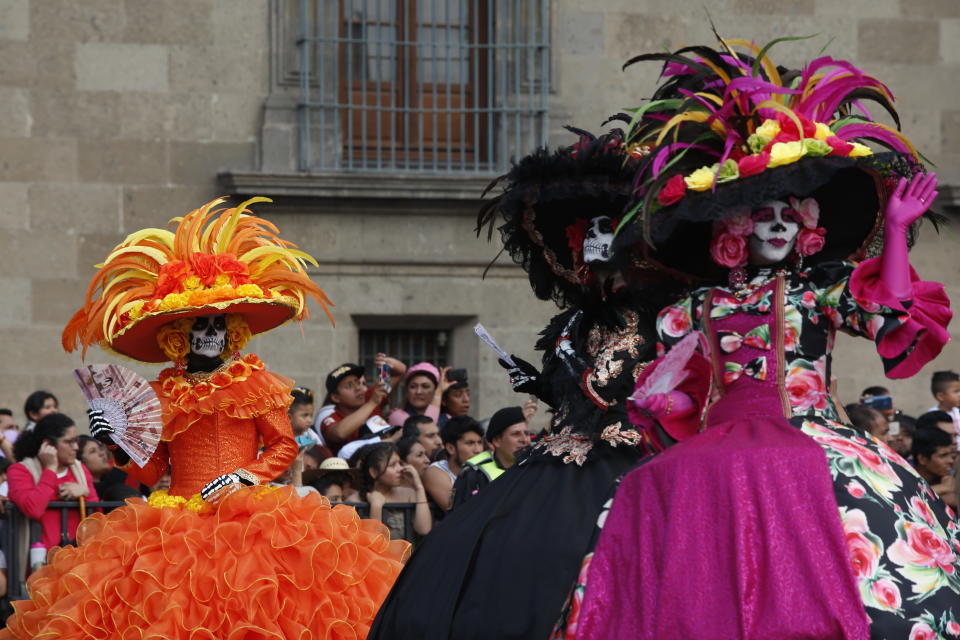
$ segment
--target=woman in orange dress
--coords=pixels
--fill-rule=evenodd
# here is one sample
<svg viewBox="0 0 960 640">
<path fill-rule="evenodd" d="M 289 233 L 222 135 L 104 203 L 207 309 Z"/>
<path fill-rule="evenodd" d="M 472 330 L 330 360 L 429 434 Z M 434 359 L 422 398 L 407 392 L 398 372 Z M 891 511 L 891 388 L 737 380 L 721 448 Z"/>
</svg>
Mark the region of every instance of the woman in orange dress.
<svg viewBox="0 0 960 640">
<path fill-rule="evenodd" d="M 331 504 L 317 494 L 301 498 L 291 489 L 266 486 L 292 464 L 298 450 L 287 414 L 293 381 L 268 371 L 257 355 L 238 353 L 252 335 L 307 315 L 305 295 L 314 296 L 328 313 L 329 300 L 306 275 L 304 265 L 314 260 L 277 236 L 275 227 L 244 209 L 254 199 L 236 208 L 214 211 L 218 199 L 178 220 L 176 233 L 152 228 L 131 235 L 109 255 L 90 285 L 85 305 L 68 324 L 63 335 L 66 350 L 96 344 L 144 362 L 174 362 L 152 384 L 162 404 L 163 430 L 160 443 L 144 467 L 128 461 L 122 468 L 148 486 L 171 468 L 171 490 L 155 492 L 147 501 L 132 499 L 107 515 L 97 514 L 80 523 L 77 546 L 51 550 L 49 565 L 32 575 L 27 584 L 31 599 L 14 603 L 15 612 L 1 638 L 172 638 L 362 639 L 410 550 L 407 542 L 391 542 L 388 530 L 379 522 L 360 519 L 351 507 Z M 100 412 L 91 412 L 91 432 L 111 444 L 115 429 Z M 128 456 L 112 445 L 121 463 Z"/>
</svg>

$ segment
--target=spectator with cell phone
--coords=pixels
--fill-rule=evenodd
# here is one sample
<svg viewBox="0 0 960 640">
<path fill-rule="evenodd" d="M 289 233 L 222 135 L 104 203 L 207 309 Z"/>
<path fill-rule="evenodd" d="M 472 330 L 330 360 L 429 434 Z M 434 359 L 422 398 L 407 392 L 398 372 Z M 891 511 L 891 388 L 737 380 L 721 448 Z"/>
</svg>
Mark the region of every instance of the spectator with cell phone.
<svg viewBox="0 0 960 640">
<path fill-rule="evenodd" d="M 403 379 L 403 389 L 404 395 L 403 406 L 393 410 L 387 418 L 391 425 L 402 426 L 408 418 L 414 415 L 424 415 L 429 417 L 439 424 L 441 417 L 441 406 L 444 394 L 455 383 L 448 378 L 449 367 L 439 369 L 429 362 L 421 362 L 410 367 Z"/>
<path fill-rule="evenodd" d="M 389 392 L 384 380 L 378 374 L 375 383 L 368 387 L 364 367 L 353 363 L 344 363 L 329 373 L 326 379 L 327 400 L 326 405 L 317 417 L 320 435 L 333 454 L 337 454 L 343 445 L 358 439 L 361 427 L 373 416 L 382 416 L 388 402 Z M 378 372 L 383 370 L 382 365 L 389 365 L 390 385 L 406 372 L 406 366 L 400 361 L 381 353 L 376 355 L 375 366 Z"/>
</svg>

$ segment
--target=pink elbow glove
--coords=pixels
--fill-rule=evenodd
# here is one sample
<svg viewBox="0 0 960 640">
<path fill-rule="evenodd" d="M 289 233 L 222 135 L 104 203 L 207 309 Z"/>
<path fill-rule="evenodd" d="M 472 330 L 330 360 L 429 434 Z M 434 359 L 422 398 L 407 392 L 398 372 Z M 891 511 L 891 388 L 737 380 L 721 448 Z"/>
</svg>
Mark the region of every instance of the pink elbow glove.
<svg viewBox="0 0 960 640">
<path fill-rule="evenodd" d="M 884 246 L 881 261 L 881 280 L 888 291 L 900 301 L 906 301 L 912 299 L 912 290 L 907 242 L 907 229 L 927 211 L 937 195 L 937 179 L 935 173 L 915 175 L 909 182 L 902 178 L 888 200 L 885 210 L 884 231 Z"/>
</svg>

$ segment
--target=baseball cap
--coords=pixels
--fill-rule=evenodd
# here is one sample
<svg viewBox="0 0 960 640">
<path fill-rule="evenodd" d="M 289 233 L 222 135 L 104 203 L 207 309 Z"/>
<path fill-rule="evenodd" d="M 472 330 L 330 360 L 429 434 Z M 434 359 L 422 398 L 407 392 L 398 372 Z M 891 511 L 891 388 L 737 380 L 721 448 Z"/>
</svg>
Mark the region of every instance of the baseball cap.
<svg viewBox="0 0 960 640">
<path fill-rule="evenodd" d="M 335 393 L 338 385 L 342 380 L 348 376 L 353 375 L 359 377 L 364 375 L 365 369 L 360 365 L 353 363 L 344 363 L 329 373 L 326 379 L 325 386 L 328 394 Z"/>
<path fill-rule="evenodd" d="M 520 406 L 509 407 L 498 410 L 490 419 L 486 430 L 485 437 L 488 442 L 494 438 L 500 435 L 508 428 L 516 424 L 526 421 Z"/>
</svg>

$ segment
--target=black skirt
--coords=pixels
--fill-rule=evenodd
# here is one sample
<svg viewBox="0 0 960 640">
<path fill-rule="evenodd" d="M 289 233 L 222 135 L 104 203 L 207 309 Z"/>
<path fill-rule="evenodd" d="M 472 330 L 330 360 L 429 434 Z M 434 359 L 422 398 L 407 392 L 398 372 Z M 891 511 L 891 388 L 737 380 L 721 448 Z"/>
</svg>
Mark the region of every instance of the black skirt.
<svg viewBox="0 0 960 640">
<path fill-rule="evenodd" d="M 450 513 L 423 541 L 400 575 L 379 612 L 368 637 L 372 640 L 478 640 L 501 639 L 546 640 L 558 619 L 565 600 L 578 575 L 583 557 L 589 551 L 598 516 L 619 477 L 638 463 L 640 455 L 635 449 L 602 447 L 602 454 L 592 457 L 581 467 L 544 454 L 512 467 L 473 498 Z"/>
</svg>

